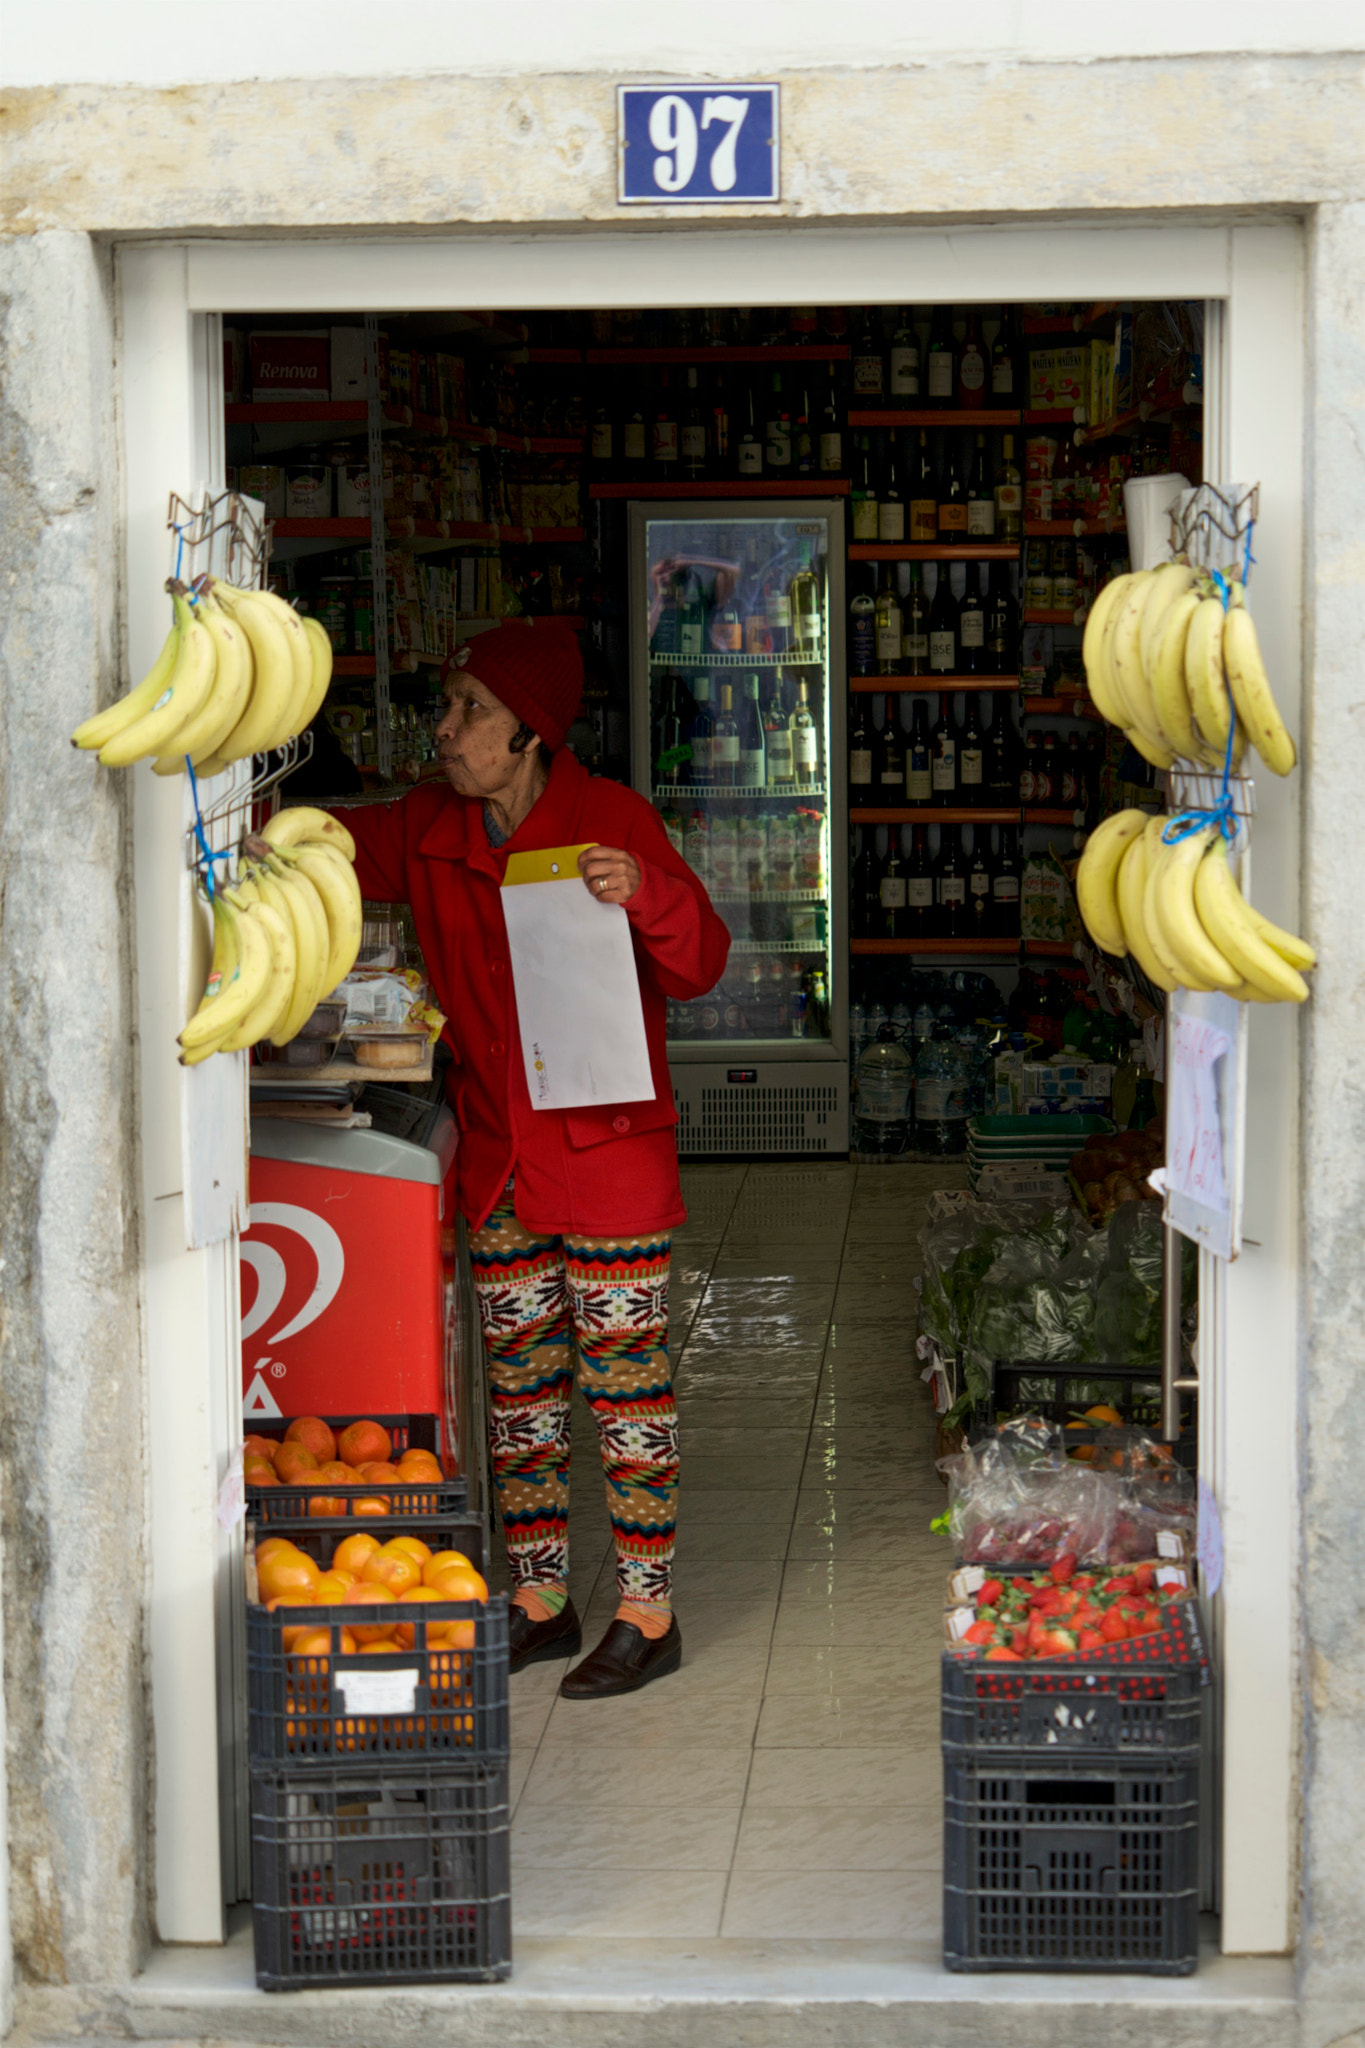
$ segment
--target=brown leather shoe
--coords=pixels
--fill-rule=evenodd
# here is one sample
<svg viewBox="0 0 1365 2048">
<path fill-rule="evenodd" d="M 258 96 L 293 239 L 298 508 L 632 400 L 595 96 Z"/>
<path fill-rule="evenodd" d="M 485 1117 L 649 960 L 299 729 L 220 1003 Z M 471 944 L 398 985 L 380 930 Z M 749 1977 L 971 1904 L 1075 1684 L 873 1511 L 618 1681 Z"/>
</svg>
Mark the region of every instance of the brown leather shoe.
<svg viewBox="0 0 1365 2048">
<path fill-rule="evenodd" d="M 665 1637 L 650 1640 L 635 1625 L 615 1619 L 596 1649 L 562 1680 L 559 1694 L 566 1699 L 600 1699 L 630 1692 L 678 1669 L 681 1663 L 681 1637 L 676 1615 Z"/>
<path fill-rule="evenodd" d="M 542 1622 L 534 1622 L 523 1608 L 513 1602 L 509 1611 L 509 1669 L 512 1673 L 534 1662 L 566 1658 L 577 1655 L 582 1645 L 581 1623 L 571 1600 L 567 1600 L 562 1612 Z"/>
</svg>

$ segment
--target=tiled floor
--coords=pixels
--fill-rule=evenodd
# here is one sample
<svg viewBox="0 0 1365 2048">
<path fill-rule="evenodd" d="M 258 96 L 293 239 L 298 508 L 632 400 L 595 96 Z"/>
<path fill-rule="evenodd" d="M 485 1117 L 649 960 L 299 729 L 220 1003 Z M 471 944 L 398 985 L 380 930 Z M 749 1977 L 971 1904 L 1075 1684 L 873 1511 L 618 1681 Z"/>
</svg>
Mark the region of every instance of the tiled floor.
<svg viewBox="0 0 1365 2048">
<path fill-rule="evenodd" d="M 634 1696 L 593 1705 L 558 1700 L 563 1664 L 539 1664 L 512 1680 L 514 1925 L 519 1936 L 891 1938 L 935 1945 L 939 1934 L 940 1834 L 937 1636 L 943 1551 L 927 1527 L 942 1505 L 930 1405 L 914 1359 L 916 1238 L 930 1191 L 961 1182 L 961 1169 L 783 1165 L 696 1167 L 683 1174 L 690 1221 L 674 1240 L 671 1334 L 684 1437 L 675 1600 L 685 1643 L 683 1670 Z M 593 1424 L 580 1400 L 575 1409 L 571 1585 L 591 1647 L 609 1622 L 617 1600 Z"/>
</svg>

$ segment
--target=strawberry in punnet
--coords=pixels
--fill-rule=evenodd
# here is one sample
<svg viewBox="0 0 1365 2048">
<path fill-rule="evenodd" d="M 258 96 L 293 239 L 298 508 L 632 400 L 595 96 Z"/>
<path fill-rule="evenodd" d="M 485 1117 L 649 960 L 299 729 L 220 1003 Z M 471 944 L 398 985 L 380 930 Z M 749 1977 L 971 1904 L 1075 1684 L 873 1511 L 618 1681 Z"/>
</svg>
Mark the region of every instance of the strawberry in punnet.
<svg viewBox="0 0 1365 2048">
<path fill-rule="evenodd" d="M 1155 1576 L 1154 1566 L 1150 1564 L 1139 1564 L 1134 1570 L 1132 1575 L 1135 1588 L 1140 1593 L 1149 1593 L 1153 1588 Z"/>
<path fill-rule="evenodd" d="M 978 1646 L 994 1643 L 996 1634 L 994 1622 L 987 1620 L 979 1619 L 967 1627 L 963 1637 L 964 1641 Z"/>
<path fill-rule="evenodd" d="M 996 1645 L 985 1652 L 986 1661 L 1023 1661 L 1022 1657 L 1016 1650 L 1000 1645 Z"/>
<path fill-rule="evenodd" d="M 1033 1582 L 1026 1578 L 1014 1577 L 1009 1582 L 1012 1589 L 1021 1594 L 1027 1596 L 1033 1591 Z"/>
<path fill-rule="evenodd" d="M 1077 1649 L 1083 1651 L 1102 1649 L 1105 1645 L 1105 1638 L 1097 1628 L 1090 1626 L 1078 1628 L 1077 1637 Z"/>
<path fill-rule="evenodd" d="M 1071 1581 L 1072 1586 L 1079 1591 L 1087 1591 L 1094 1588 L 1098 1582 L 1094 1574 L 1075 1574 Z"/>
<path fill-rule="evenodd" d="M 1074 1632 L 1069 1629 L 1061 1627 L 1054 1627 L 1045 1630 L 1035 1654 L 1042 1657 L 1068 1657 L 1075 1654 L 1077 1646 L 1077 1638 Z"/>
<path fill-rule="evenodd" d="M 1116 1608 L 1110 1608 L 1105 1613 L 1099 1627 L 1099 1632 L 1105 1643 L 1126 1640 L 1130 1632 L 1128 1625 Z"/>
<path fill-rule="evenodd" d="M 1074 1575 L 1078 1561 L 1076 1554 L 1064 1553 L 1056 1559 L 1050 1570 L 1050 1577 L 1058 1584 L 1065 1583 Z"/>
<path fill-rule="evenodd" d="M 975 1597 L 978 1609 L 986 1607 L 995 1607 L 1000 1601 L 1004 1588 L 1000 1580 L 992 1578 L 985 1581 Z"/>
</svg>

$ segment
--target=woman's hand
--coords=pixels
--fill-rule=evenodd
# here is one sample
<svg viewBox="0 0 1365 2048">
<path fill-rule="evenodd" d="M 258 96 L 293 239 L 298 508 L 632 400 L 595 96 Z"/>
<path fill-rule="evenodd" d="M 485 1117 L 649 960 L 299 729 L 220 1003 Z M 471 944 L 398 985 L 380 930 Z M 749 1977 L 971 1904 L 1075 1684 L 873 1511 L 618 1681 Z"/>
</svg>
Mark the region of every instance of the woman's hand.
<svg viewBox="0 0 1365 2048">
<path fill-rule="evenodd" d="M 580 855 L 578 865 L 590 892 L 598 901 L 623 905 L 632 898 L 641 885 L 642 875 L 637 861 L 625 850 L 598 845 L 586 850 Z"/>
</svg>

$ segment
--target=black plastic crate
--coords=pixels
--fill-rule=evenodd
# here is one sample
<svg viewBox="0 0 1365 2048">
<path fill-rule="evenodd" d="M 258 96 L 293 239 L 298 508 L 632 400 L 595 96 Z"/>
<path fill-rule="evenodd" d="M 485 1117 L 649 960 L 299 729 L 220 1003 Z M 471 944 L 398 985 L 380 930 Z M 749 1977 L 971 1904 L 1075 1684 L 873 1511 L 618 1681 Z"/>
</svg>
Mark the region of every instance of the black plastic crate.
<svg viewBox="0 0 1365 2048">
<path fill-rule="evenodd" d="M 267 1992 L 330 1986 L 501 1980 L 511 1972 L 511 1941 L 508 1770 L 504 1761 L 378 1772 L 353 1764 L 316 1773 L 253 1773 L 252 1781 L 253 1914 L 257 1983 Z"/>
<path fill-rule="evenodd" d="M 1100 1427 L 1067 1429 L 1067 1425 L 1080 1422 L 1086 1408 L 1103 1404 L 1113 1407 L 1126 1424 L 1139 1425 L 1159 1434 L 1161 1410 L 1161 1379 L 1159 1367 L 1119 1365 L 1085 1366 L 1051 1366 L 1022 1361 L 994 1361 L 991 1366 L 991 1393 L 975 1404 L 972 1417 L 973 1433 L 994 1427 L 998 1420 L 1025 1413 L 1037 1414 L 1066 1429 L 1069 1449 L 1095 1442 Z M 1182 1433 L 1172 1446 L 1174 1460 L 1189 1470 L 1197 1469 L 1197 1401 L 1191 1392 L 1180 1394 Z"/>
<path fill-rule="evenodd" d="M 1040 1756 L 1087 1760 L 1096 1755 L 1197 1757 L 1201 1738 L 1203 1668 L 1197 1654 L 1187 1661 L 1150 1663 L 1034 1662 L 1016 1665 L 948 1653 L 942 1659 L 941 1716 L 943 1749 L 987 1765 L 1009 1768 L 1022 1751 L 1032 1765 Z M 1181 1625 L 1194 1622 L 1182 1609 Z"/>
<path fill-rule="evenodd" d="M 278 1608 L 274 1612 L 254 1603 L 247 1607 L 248 1741 L 251 1766 L 297 1769 L 379 1757 L 393 1763 L 507 1757 L 509 1740 L 508 1603 L 504 1594 L 485 1602 L 424 1602 L 393 1610 L 372 1605 Z M 414 1631 L 411 1649 L 377 1655 L 345 1650 L 342 1630 L 375 1627 L 390 1616 Z M 283 1631 L 292 1628 L 328 1629 L 330 1649 L 308 1655 L 284 1648 Z M 468 1643 L 452 1647 L 439 1638 L 453 1622 Z"/>
<path fill-rule="evenodd" d="M 324 1516 L 270 1518 L 267 1523 L 253 1523 L 253 1533 L 259 1542 L 267 1536 L 284 1538 L 326 1570 L 338 1545 L 348 1536 L 371 1534 L 382 1544 L 398 1535 L 417 1536 L 433 1553 L 450 1548 L 462 1552 L 486 1577 L 488 1566 L 488 1529 L 483 1517 L 467 1509 L 427 1515 L 403 1512 L 384 1517 L 346 1517 Z"/>
<path fill-rule="evenodd" d="M 430 1485 L 408 1485 L 390 1481 L 345 1483 L 322 1482 L 325 1497 L 339 1499 L 345 1504 L 344 1515 L 324 1518 L 338 1520 L 354 1514 L 356 1501 L 379 1495 L 389 1500 L 392 1515 L 413 1516 L 455 1513 L 468 1508 L 468 1480 L 458 1475 Z M 409 1448 L 427 1449 L 440 1456 L 440 1418 L 431 1414 L 348 1415 L 321 1417 L 338 1434 L 353 1421 L 373 1421 L 389 1432 L 395 1454 Z M 309 1516 L 312 1497 L 320 1491 L 316 1484 L 246 1487 L 247 1515 L 270 1524 Z M 282 1441 L 292 1418 L 265 1421 L 248 1416 L 245 1433 Z"/>
<path fill-rule="evenodd" d="M 1197 1965 L 1199 1886 L 1199 1767 L 1197 1758 L 1164 1761 L 1094 1754 L 1082 1764 L 1057 1757 L 968 1760 L 944 1751 L 944 1962 L 950 1970 L 1092 1971 L 1184 1976 Z"/>
</svg>

